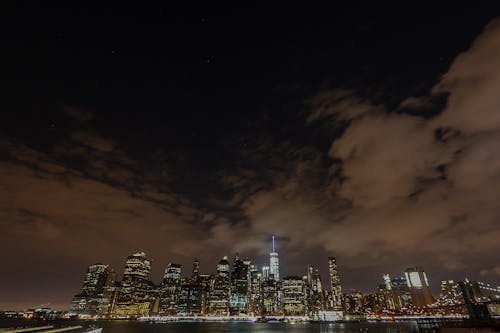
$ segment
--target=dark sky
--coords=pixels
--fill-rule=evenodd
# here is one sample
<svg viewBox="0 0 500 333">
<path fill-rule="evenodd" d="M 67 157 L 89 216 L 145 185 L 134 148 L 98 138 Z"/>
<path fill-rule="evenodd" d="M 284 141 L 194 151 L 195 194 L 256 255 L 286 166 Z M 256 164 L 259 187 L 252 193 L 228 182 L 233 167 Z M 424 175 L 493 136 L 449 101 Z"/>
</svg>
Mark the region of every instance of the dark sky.
<svg viewBox="0 0 500 333">
<path fill-rule="evenodd" d="M 499 242 L 500 140 L 500 25 L 500 7 L 421 6 L 381 7 L 353 3 L 351 7 L 209 10 L 141 5 L 97 7 L 52 7 L 42 3 L 1 9 L 0 193 L 1 261 L 0 308 L 21 308 L 43 304 L 64 308 L 79 289 L 87 265 L 96 262 L 108 263 L 121 274 L 126 256 L 143 249 L 153 260 L 153 279 L 157 284 L 167 263 L 179 261 L 187 272 L 193 257 L 199 257 L 203 272 L 213 272 L 220 257 L 237 252 L 265 265 L 272 233 L 278 237 L 282 274 L 305 274 L 308 263 L 318 266 L 326 277 L 327 256 L 336 254 L 345 289 L 374 290 L 385 272 L 397 275 L 409 266 L 423 265 L 435 291 L 441 279 L 472 278 L 500 284 Z"/>
</svg>

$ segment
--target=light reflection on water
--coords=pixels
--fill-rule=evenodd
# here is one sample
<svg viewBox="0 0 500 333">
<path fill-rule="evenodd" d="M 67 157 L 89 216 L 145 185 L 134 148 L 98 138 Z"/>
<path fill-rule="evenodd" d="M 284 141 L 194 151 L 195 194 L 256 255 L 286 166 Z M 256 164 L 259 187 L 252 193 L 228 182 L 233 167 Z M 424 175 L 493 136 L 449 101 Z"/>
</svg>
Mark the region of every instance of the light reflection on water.
<svg viewBox="0 0 500 333">
<path fill-rule="evenodd" d="M 261 323 L 239 322 L 182 322 L 160 323 L 150 323 L 134 321 L 104 321 L 104 322 L 93 322 L 103 329 L 103 333 L 234 333 L 308 333 L 418 333 L 419 329 L 415 322 L 386 323 L 299 323 L 294 324 L 280 323 Z M 71 322 L 58 323 L 58 325 L 69 326 L 82 323 L 73 321 Z M 21 326 L 29 326 L 47 324 L 47 322 L 37 324 L 37 322 L 30 324 L 25 321 Z M 5 323 L 0 322 L 0 327 L 14 327 L 15 323 Z M 84 321 L 83 325 L 90 324 Z"/>
</svg>

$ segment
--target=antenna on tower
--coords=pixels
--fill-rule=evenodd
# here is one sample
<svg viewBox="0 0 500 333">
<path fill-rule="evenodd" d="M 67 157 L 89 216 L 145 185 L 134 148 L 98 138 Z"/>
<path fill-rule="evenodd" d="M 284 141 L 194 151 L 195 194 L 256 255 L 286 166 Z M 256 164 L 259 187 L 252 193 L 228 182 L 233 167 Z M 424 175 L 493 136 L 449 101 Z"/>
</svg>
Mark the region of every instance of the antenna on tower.
<svg viewBox="0 0 500 333">
<path fill-rule="evenodd" d="M 274 253 L 275 251 L 275 237 L 276 236 L 272 235 L 272 249 Z"/>
</svg>

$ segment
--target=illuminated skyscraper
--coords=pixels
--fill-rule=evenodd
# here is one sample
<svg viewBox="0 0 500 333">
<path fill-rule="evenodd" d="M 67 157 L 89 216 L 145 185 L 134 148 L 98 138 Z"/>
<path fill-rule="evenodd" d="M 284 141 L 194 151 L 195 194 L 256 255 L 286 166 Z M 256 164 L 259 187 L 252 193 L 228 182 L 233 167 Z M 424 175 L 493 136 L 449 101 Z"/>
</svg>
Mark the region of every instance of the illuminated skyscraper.
<svg viewBox="0 0 500 333">
<path fill-rule="evenodd" d="M 200 271 L 200 265 L 198 259 L 195 258 L 193 262 L 193 268 L 192 275 L 191 277 L 193 281 L 197 281 L 199 279 Z"/>
<path fill-rule="evenodd" d="M 173 263 L 170 263 L 165 270 L 163 281 L 161 287 L 160 310 L 160 314 L 174 315 L 178 312 L 177 306 L 179 301 L 179 297 L 181 285 L 181 265 Z"/>
<path fill-rule="evenodd" d="M 107 265 L 99 264 L 95 264 L 88 267 L 80 293 L 74 296 L 70 306 L 70 313 L 82 315 L 105 315 L 108 313 L 116 277 L 116 273 Z"/>
<path fill-rule="evenodd" d="M 331 306 L 333 310 L 338 311 L 342 310 L 342 293 L 341 282 L 340 277 L 338 273 L 336 259 L 335 257 L 328 257 L 329 274 L 330 278 L 331 296 Z"/>
<path fill-rule="evenodd" d="M 273 234 L 272 239 L 272 251 L 270 254 L 270 274 L 273 275 L 274 279 L 279 282 L 279 261 L 278 254 L 275 249 L 275 238 Z"/>
<path fill-rule="evenodd" d="M 236 254 L 233 265 L 233 268 L 231 276 L 231 285 L 230 302 L 231 314 L 237 315 L 247 312 L 249 281 L 248 282 L 250 261 L 248 260 L 241 260 L 238 254 Z"/>
<path fill-rule="evenodd" d="M 139 252 L 128 257 L 126 263 L 120 293 L 113 312 L 117 315 L 142 316 L 150 315 L 150 311 L 154 313 L 158 301 L 153 283 L 150 280 L 151 260 L 147 258 L 145 252 Z"/>
<path fill-rule="evenodd" d="M 284 278 L 281 284 L 282 299 L 282 303 L 283 311 L 284 315 L 293 316 L 302 316 L 306 315 L 307 311 L 306 280 L 299 277 L 292 276 Z"/>
<path fill-rule="evenodd" d="M 210 292 L 209 309 L 209 314 L 217 316 L 224 316 L 229 314 L 229 307 L 230 285 L 230 272 L 229 263 L 226 256 L 219 261 L 217 268 L 217 274 L 214 279 Z"/>
<path fill-rule="evenodd" d="M 414 306 L 421 307 L 431 304 L 434 300 L 430 290 L 428 280 L 425 271 L 420 267 L 414 267 L 408 268 L 405 272 L 405 277 L 412 296 L 412 302 Z"/>
<path fill-rule="evenodd" d="M 452 280 L 442 280 L 440 286 L 440 303 L 444 305 L 452 305 L 459 304 L 462 300 L 462 295 L 458 284 Z"/>
<path fill-rule="evenodd" d="M 128 257 L 126 263 L 122 283 L 122 298 L 127 300 L 140 301 L 146 298 L 148 292 L 151 288 L 150 276 L 151 266 L 151 260 L 147 258 L 145 252 L 140 252 Z"/>
</svg>

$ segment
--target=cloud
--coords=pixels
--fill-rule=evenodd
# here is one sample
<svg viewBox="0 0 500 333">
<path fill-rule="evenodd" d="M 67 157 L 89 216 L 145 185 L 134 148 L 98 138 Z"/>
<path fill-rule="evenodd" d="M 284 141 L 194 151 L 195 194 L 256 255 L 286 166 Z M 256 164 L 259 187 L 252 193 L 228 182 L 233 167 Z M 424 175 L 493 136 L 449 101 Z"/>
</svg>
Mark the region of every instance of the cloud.
<svg viewBox="0 0 500 333">
<path fill-rule="evenodd" d="M 434 88 L 432 93 L 437 94 L 445 93 L 449 94 L 446 107 L 440 115 L 433 120 L 434 127 L 453 127 L 459 129 L 466 134 L 470 134 L 487 131 L 497 131 L 500 127 L 500 96 L 498 88 L 500 84 L 500 67 L 497 60 L 500 56 L 500 18 L 489 23 L 480 36 L 474 42 L 469 50 L 459 55 L 453 62 L 449 70 Z"/>
<path fill-rule="evenodd" d="M 335 253 L 348 263 L 343 264 L 348 273 L 358 267 L 379 266 L 379 272 L 392 270 L 398 272 L 408 266 L 421 264 L 445 278 L 445 273 L 459 280 L 467 274 L 477 276 L 486 264 L 500 260 L 498 192 L 500 188 L 500 98 L 497 90 L 500 85 L 500 20 L 490 23 L 469 49 L 457 57 L 448 71 L 436 85 L 429 96 L 407 99 L 395 110 L 376 104 L 352 91 L 332 90 L 321 92 L 311 100 L 311 112 L 305 122 L 327 124 L 333 141 L 327 153 L 305 146 L 266 144 L 247 155 L 256 164 L 270 166 L 256 172 L 240 172 L 226 177 L 225 185 L 234 192 L 234 198 L 248 220 L 248 234 L 260 236 L 276 233 L 286 239 L 284 247 L 288 255 L 310 259 L 318 248 L 327 253 Z M 419 114 L 416 110 L 429 107 L 435 97 L 444 93 L 448 96 L 445 108 L 435 116 Z M 251 240 L 255 247 L 266 250 L 268 244 Z M 249 246 L 245 239 L 235 246 Z M 404 113 L 405 108 L 411 108 L 411 114 Z"/>
<path fill-rule="evenodd" d="M 344 89 L 335 89 L 331 90 L 328 90 L 317 93 L 309 102 L 312 111 L 305 120 L 310 123 L 320 121 L 325 121 L 333 123 L 333 124 L 340 120 L 348 121 L 357 118 L 366 114 L 380 111 L 384 108 L 379 105 L 375 105 L 368 100 L 362 98 L 356 95 L 353 91 Z"/>
<path fill-rule="evenodd" d="M 61 108 L 61 111 L 70 117 L 80 122 L 88 122 L 94 118 L 94 117 L 93 113 L 89 112 L 89 111 L 76 106 L 63 105 Z"/>
</svg>

